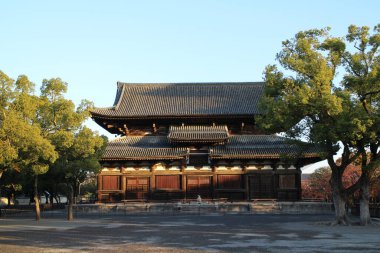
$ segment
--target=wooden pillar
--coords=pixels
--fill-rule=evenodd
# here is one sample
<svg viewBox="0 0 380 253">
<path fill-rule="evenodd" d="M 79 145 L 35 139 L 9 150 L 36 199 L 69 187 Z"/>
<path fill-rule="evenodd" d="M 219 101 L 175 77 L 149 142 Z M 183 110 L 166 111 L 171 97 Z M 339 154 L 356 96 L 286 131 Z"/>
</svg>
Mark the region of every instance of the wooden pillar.
<svg viewBox="0 0 380 253">
<path fill-rule="evenodd" d="M 187 199 L 187 176 L 183 174 L 182 175 L 182 185 L 181 187 L 184 194 L 184 198 Z"/>
<path fill-rule="evenodd" d="M 149 190 L 150 196 L 148 197 L 152 198 L 153 196 L 153 194 L 152 194 L 155 189 L 156 185 L 155 187 L 155 168 L 152 164 L 150 167 L 151 172 L 149 182 L 150 186 L 149 184 Z"/>
<path fill-rule="evenodd" d="M 271 173 L 272 179 L 272 198 L 274 198 L 278 199 L 278 195 L 277 190 L 278 189 L 277 184 L 278 186 L 277 177 L 277 167 L 276 163 L 272 163 L 271 165 L 272 169 Z"/>
<path fill-rule="evenodd" d="M 127 176 L 123 175 L 121 177 L 121 185 L 122 195 L 122 199 L 125 200 L 126 198 L 126 177 Z"/>
<path fill-rule="evenodd" d="M 249 182 L 248 178 L 249 180 L 247 173 L 246 175 L 246 170 L 244 169 L 245 170 L 245 174 L 243 175 L 244 177 L 244 182 L 245 196 L 247 201 L 251 200 L 250 199 L 249 192 Z"/>
<path fill-rule="evenodd" d="M 274 179 L 274 186 L 275 190 L 274 192 L 274 196 L 278 201 L 279 197 L 279 180 L 280 174 L 276 173 L 275 172 Z"/>
<path fill-rule="evenodd" d="M 216 188 L 217 190 L 217 174 L 216 167 L 213 167 L 212 185 L 213 191 L 212 193 L 213 195 L 214 200 L 216 198 L 218 198 Z"/>
<path fill-rule="evenodd" d="M 98 202 L 101 202 L 101 195 L 103 186 L 102 185 L 102 176 L 100 173 L 97 177 L 98 181 L 98 193 L 97 191 L 98 195 L 97 193 L 98 197 Z"/>
<path fill-rule="evenodd" d="M 301 200 L 302 198 L 302 191 L 301 180 L 301 176 L 302 172 L 299 166 L 297 166 L 297 172 L 295 176 L 296 180 L 296 187 L 298 190 L 298 200 Z"/>
<path fill-rule="evenodd" d="M 274 167 L 273 176 L 273 189 L 274 199 L 275 197 L 278 201 L 279 199 L 279 178 L 280 170 L 276 170 L 278 169 Z"/>
</svg>

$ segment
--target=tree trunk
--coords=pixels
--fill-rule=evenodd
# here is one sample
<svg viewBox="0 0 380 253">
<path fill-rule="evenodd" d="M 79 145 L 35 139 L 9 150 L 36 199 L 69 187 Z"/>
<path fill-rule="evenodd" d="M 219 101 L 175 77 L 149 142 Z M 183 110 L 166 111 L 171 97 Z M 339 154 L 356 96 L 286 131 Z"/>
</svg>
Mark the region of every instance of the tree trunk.
<svg viewBox="0 0 380 253">
<path fill-rule="evenodd" d="M 346 202 L 339 192 L 334 190 L 333 193 L 333 199 L 335 211 L 335 223 L 333 224 L 342 225 L 348 225 L 350 224 L 349 220 L 347 216 L 346 207 Z"/>
<path fill-rule="evenodd" d="M 77 189 L 77 185 L 74 181 L 73 186 L 74 184 L 73 190 L 73 194 L 74 204 L 77 204 L 78 193 Z"/>
<path fill-rule="evenodd" d="M 54 203 L 54 198 L 52 193 L 49 197 L 50 201 L 50 203 L 53 209 Z"/>
<path fill-rule="evenodd" d="M 338 171 L 334 171 L 333 169 L 330 182 L 332 190 L 333 200 L 335 211 L 335 221 L 332 225 L 348 225 L 350 224 L 349 220 L 347 216 L 346 207 L 346 200 L 339 186 L 341 185 L 341 175 Z"/>
<path fill-rule="evenodd" d="M 48 195 L 45 191 L 44 193 L 45 199 L 45 204 L 49 204 L 49 193 Z"/>
<path fill-rule="evenodd" d="M 40 207 L 38 195 L 38 175 L 35 175 L 34 186 L 34 193 L 35 209 L 36 217 L 36 221 L 39 221 L 40 219 Z"/>
<path fill-rule="evenodd" d="M 54 195 L 54 199 L 56 200 L 57 204 L 61 204 L 60 197 L 56 195 Z"/>
<path fill-rule="evenodd" d="M 69 190 L 68 203 L 69 201 L 68 207 L 67 220 L 71 221 L 72 219 L 73 221 L 73 189 L 71 185 L 69 183 Z"/>
<path fill-rule="evenodd" d="M 361 191 L 360 208 L 360 224 L 363 226 L 369 225 L 371 222 L 370 212 L 369 208 L 370 188 L 370 183 L 368 177 L 366 177 L 362 182 L 361 188 L 360 193 Z"/>
<path fill-rule="evenodd" d="M 12 191 L 11 196 L 11 202 L 13 202 L 13 205 L 16 205 L 15 192 L 16 191 Z"/>
</svg>

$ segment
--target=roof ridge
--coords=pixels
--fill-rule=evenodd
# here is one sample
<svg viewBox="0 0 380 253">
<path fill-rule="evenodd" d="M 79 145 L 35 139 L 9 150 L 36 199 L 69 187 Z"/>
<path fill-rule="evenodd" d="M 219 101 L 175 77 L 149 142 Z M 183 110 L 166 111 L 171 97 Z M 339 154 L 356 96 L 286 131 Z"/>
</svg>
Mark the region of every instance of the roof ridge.
<svg viewBox="0 0 380 253">
<path fill-rule="evenodd" d="M 166 138 L 166 136 L 154 136 L 148 135 L 150 136 L 124 136 L 118 137 L 114 139 L 109 141 L 109 143 L 117 143 L 122 142 L 126 140 L 136 139 L 151 138 L 158 138 L 156 139 L 162 138 Z"/>
<path fill-rule="evenodd" d="M 95 112 L 95 114 L 97 110 L 110 110 L 115 109 L 115 106 L 109 106 L 107 107 L 95 107 L 91 109 L 88 110 L 91 112 Z"/>
<path fill-rule="evenodd" d="M 240 81 L 242 82 L 177 82 L 170 82 L 166 83 L 164 82 L 160 83 L 160 82 L 155 83 L 151 82 L 145 83 L 140 83 L 130 82 L 132 83 L 126 82 L 117 82 L 118 87 L 121 86 L 131 85 L 132 87 L 133 85 L 140 86 L 174 86 L 179 85 L 177 86 L 196 85 L 208 85 L 206 86 L 215 85 L 238 85 L 236 84 L 243 85 L 262 85 L 266 83 L 264 81 L 250 82 Z"/>
<path fill-rule="evenodd" d="M 139 117 L 178 117 L 187 116 L 191 117 L 219 115 L 247 115 L 250 117 L 262 113 L 258 104 L 264 90 L 265 82 L 214 82 L 192 83 L 125 83 L 119 82 L 113 109 L 100 109 L 94 117 L 130 117 L 134 118 Z"/>
<path fill-rule="evenodd" d="M 116 97 L 114 103 L 114 107 L 116 111 L 119 107 L 121 103 L 125 90 L 125 85 L 121 84 L 123 83 L 117 82 L 117 92 Z M 121 91 L 120 89 L 121 87 Z"/>
</svg>

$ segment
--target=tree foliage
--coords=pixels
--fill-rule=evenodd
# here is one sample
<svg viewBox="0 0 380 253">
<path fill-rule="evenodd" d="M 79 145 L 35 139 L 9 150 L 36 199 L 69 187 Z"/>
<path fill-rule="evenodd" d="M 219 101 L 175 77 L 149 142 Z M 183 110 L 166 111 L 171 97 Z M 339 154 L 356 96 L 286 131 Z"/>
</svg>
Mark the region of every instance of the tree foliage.
<svg viewBox="0 0 380 253">
<path fill-rule="evenodd" d="M 38 205 L 38 191 L 37 178 L 40 174 L 40 183 L 50 191 L 56 192 L 59 184 L 64 183 L 76 189 L 90 171 L 96 173 L 99 168 L 98 159 L 104 144 L 104 139 L 89 129 L 83 126 L 84 121 L 90 116 L 88 110 L 94 105 L 89 101 L 84 99 L 78 107 L 70 100 L 66 99 L 67 84 L 59 78 L 43 79 L 39 97 L 34 94 L 35 85 L 24 75 L 20 75 L 15 82 L 0 70 L 0 150 L 0 176 L 7 170 L 14 170 L 28 174 L 34 179 L 34 188 L 36 209 Z"/>
<path fill-rule="evenodd" d="M 371 34 L 368 27 L 359 27 L 351 25 L 348 30 L 347 36 L 343 38 L 334 37 L 330 35 L 329 28 L 304 31 L 297 33 L 294 38 L 284 41 L 282 51 L 276 55 L 283 70 L 274 65 L 268 65 L 264 73 L 266 82 L 265 95 L 261 103 L 264 115 L 260 120 L 261 126 L 268 131 L 277 132 L 284 132 L 292 138 L 302 138 L 323 148 L 323 156 L 327 159 L 332 171 L 332 184 L 337 223 L 347 223 L 347 219 L 344 209 L 346 198 L 360 187 L 362 196 L 361 215 L 361 221 L 363 225 L 370 223 L 368 204 L 369 178 L 374 169 L 379 166 L 380 124 L 380 57 L 379 53 L 380 37 L 380 25 L 375 26 Z M 347 188 L 342 182 L 342 176 L 347 166 L 360 158 L 361 176 L 358 182 Z M 340 148 L 344 150 L 339 164 L 334 161 L 334 156 Z M 342 72 L 344 78 L 339 82 L 338 70 Z"/>
<path fill-rule="evenodd" d="M 46 185 L 53 196 L 57 194 L 59 189 L 57 185 L 64 183 L 67 185 L 66 191 L 71 205 L 76 199 L 80 186 L 90 173 L 97 173 L 100 168 L 98 161 L 104 144 L 104 139 L 88 128 L 83 126 L 84 121 L 90 116 L 89 109 L 93 107 L 92 101 L 84 100 L 76 107 L 72 101 L 65 98 L 65 94 L 67 90 L 67 83 L 58 78 L 44 79 L 41 88 L 41 95 L 43 103 L 40 110 L 39 117 L 40 123 L 44 133 L 52 142 L 59 154 L 58 160 L 50 167 L 50 171 L 43 179 L 48 182 Z"/>
<path fill-rule="evenodd" d="M 34 88 L 34 84 L 28 80 L 27 76 L 21 75 L 15 82 L 2 72 L 0 72 L 1 85 L 3 93 L 0 100 L 1 105 L 2 103 L 1 114 L 0 141 L 4 147 L 5 151 L 0 159 L 0 174 L 7 170 L 12 169 L 27 171 L 35 178 L 34 186 L 36 206 L 36 219 L 40 220 L 39 206 L 37 194 L 37 176 L 47 172 L 50 164 L 54 163 L 58 156 L 57 152 L 49 139 L 44 136 L 37 119 L 39 109 L 41 100 L 33 94 Z"/>
<path fill-rule="evenodd" d="M 332 190 L 330 182 L 331 176 L 331 169 L 328 167 L 324 167 L 318 169 L 311 174 L 306 181 L 305 179 L 302 183 L 302 194 L 303 198 L 322 199 L 328 201 L 332 201 Z M 345 188 L 347 188 L 355 184 L 359 179 L 361 175 L 361 167 L 354 164 L 350 164 L 345 170 L 342 176 L 342 182 Z M 349 196 L 351 200 L 351 203 L 353 203 L 353 199 L 359 200 L 356 193 L 355 195 Z M 376 181 L 374 177 L 371 181 L 372 188 L 375 187 Z M 375 195 L 371 197 L 375 198 Z"/>
<path fill-rule="evenodd" d="M 28 80 L 26 76 L 20 76 L 15 82 L 0 71 L 0 78 L 5 87 L 1 102 L 3 106 L 1 109 L 1 115 L 0 140 L 4 149 L 0 156 L 0 168 L 3 172 L 8 169 L 21 169 L 28 168 L 36 174 L 42 174 L 46 172 L 48 164 L 53 163 L 57 158 L 57 154 L 51 142 L 42 135 L 41 129 L 37 121 L 36 117 L 40 99 L 32 94 L 34 85 Z"/>
</svg>

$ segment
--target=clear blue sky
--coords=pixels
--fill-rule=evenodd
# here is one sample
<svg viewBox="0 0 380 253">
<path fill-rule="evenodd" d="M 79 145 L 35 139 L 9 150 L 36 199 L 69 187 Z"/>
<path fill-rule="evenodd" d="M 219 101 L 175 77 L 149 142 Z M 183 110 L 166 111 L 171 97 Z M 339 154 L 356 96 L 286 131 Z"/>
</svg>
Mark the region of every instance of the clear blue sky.
<svg viewBox="0 0 380 253">
<path fill-rule="evenodd" d="M 343 36 L 350 24 L 373 26 L 380 22 L 380 1 L 320 1 L 257 1 L 221 0 L 209 1 L 205 0 L 179 1 L 97 1 L 93 0 L 69 1 L 39 1 L 1 1 L 0 6 L 0 69 L 15 79 L 20 74 L 25 74 L 39 86 L 43 78 L 60 77 L 69 84 L 68 97 L 78 104 L 80 100 L 85 98 L 93 101 L 97 107 L 112 106 L 115 94 L 117 81 L 132 82 L 146 82 L 261 81 L 265 65 L 275 63 L 275 54 L 281 50 L 281 41 L 290 38 L 300 30 L 330 26 L 334 35 Z M 101 128 L 90 122 L 90 127 L 104 133 Z"/>
</svg>

